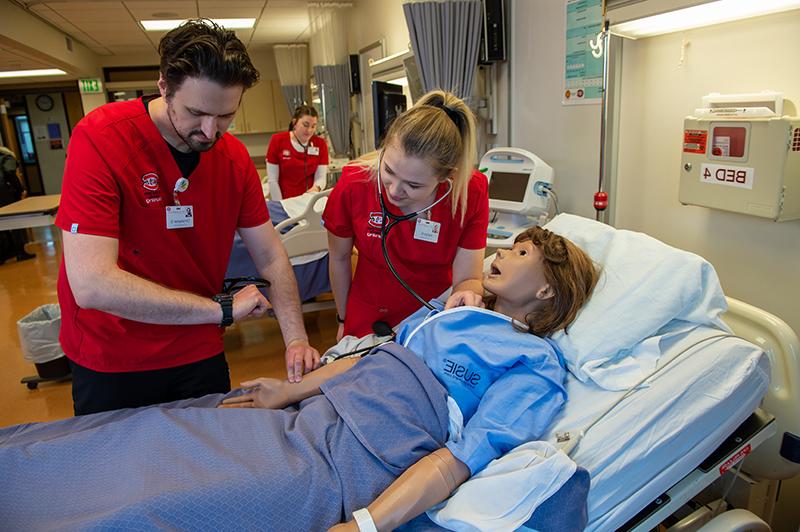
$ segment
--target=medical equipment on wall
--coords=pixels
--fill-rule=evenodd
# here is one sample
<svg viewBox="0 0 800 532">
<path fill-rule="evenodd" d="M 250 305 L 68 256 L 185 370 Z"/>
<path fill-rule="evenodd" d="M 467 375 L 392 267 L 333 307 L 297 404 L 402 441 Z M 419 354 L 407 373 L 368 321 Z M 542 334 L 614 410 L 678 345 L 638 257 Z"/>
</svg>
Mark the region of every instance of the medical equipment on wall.
<svg viewBox="0 0 800 532">
<path fill-rule="evenodd" d="M 391 213 L 387 210 L 382 191 L 381 175 L 381 170 L 383 155 L 383 151 L 381 151 L 379 156 L 377 182 L 377 193 L 381 209 L 381 245 L 384 258 L 387 265 L 392 274 L 404 288 L 424 306 L 431 310 L 435 310 L 434 307 L 423 298 L 406 283 L 398 274 L 393 265 L 389 256 L 386 242 L 390 230 L 398 223 L 416 218 L 420 215 L 430 210 L 450 195 L 452 191 L 453 185 L 451 180 L 447 179 L 448 189 L 444 194 L 426 207 L 415 212 L 399 216 Z"/>
<path fill-rule="evenodd" d="M 490 213 L 487 247 L 509 248 L 513 246 L 514 238 L 525 229 L 547 220 L 550 196 L 554 196 L 552 185 L 554 174 L 553 168 L 531 152 L 519 148 L 503 147 L 489 150 L 481 159 L 479 168 L 487 176 L 489 183 L 489 205 Z"/>
<path fill-rule="evenodd" d="M 761 93 L 723 95 L 715 93 L 703 97 L 704 107 L 684 119 L 683 144 L 679 197 L 681 203 L 708 207 L 782 221 L 800 219 L 800 118 L 783 116 L 783 95 L 775 91 Z"/>
</svg>

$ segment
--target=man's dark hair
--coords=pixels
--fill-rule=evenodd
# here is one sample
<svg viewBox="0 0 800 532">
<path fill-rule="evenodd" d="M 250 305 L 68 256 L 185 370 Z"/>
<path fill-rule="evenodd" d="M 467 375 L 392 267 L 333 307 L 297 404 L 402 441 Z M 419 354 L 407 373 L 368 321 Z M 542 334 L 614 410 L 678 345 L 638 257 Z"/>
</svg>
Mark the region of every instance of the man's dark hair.
<svg viewBox="0 0 800 532">
<path fill-rule="evenodd" d="M 167 83 L 167 97 L 171 96 L 181 85 L 186 77 L 201 78 L 216 82 L 223 86 L 242 85 L 245 90 L 251 87 L 258 81 L 260 74 L 251 61 L 244 45 L 231 30 L 227 30 L 207 19 L 189 20 L 166 34 L 159 43 L 160 65 L 160 73 Z"/>
</svg>

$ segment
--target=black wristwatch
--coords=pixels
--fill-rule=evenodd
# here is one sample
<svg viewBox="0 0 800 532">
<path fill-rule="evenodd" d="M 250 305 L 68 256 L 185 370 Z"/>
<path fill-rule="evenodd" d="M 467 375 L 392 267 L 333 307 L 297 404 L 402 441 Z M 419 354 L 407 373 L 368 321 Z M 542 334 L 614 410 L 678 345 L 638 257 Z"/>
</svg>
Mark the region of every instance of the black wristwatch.
<svg viewBox="0 0 800 532">
<path fill-rule="evenodd" d="M 232 309 L 234 296 L 230 294 L 224 293 L 213 295 L 212 300 L 220 304 L 223 316 L 220 325 L 222 327 L 226 327 L 232 325 L 234 321 Z"/>
<path fill-rule="evenodd" d="M 342 319 L 338 313 L 336 315 L 337 322 L 340 324 L 344 324 L 345 320 L 343 318 Z"/>
</svg>

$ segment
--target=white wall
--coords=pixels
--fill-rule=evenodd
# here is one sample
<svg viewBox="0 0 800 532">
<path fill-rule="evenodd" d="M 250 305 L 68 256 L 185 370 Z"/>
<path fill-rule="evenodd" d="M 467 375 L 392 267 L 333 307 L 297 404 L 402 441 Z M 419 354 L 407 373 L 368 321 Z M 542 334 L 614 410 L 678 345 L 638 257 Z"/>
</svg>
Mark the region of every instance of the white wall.
<svg viewBox="0 0 800 532">
<path fill-rule="evenodd" d="M 618 181 L 617 225 L 644 231 L 671 244 L 700 254 L 714 264 L 727 294 L 768 310 L 787 321 L 796 331 L 800 331 L 800 279 L 800 221 L 777 223 L 751 216 L 729 213 L 700 207 L 682 206 L 677 201 L 684 116 L 701 106 L 700 98 L 710 92 L 733 93 L 773 89 L 781 91 L 794 105 L 788 105 L 788 112 L 796 113 L 795 105 L 800 101 L 800 70 L 796 67 L 800 49 L 797 37 L 800 26 L 800 11 L 796 11 L 625 43 L 623 49 L 620 154 Z M 678 65 L 683 37 L 689 41 L 684 66 Z"/>
<path fill-rule="evenodd" d="M 532 151 L 555 169 L 555 188 L 558 194 L 560 210 L 594 218 L 593 194 L 597 189 L 599 154 L 600 105 L 583 105 L 561 106 L 564 79 L 565 29 L 565 2 L 561 0 L 512 1 L 510 17 L 512 28 L 511 52 L 512 90 L 510 106 L 511 138 L 513 146 Z"/>
</svg>

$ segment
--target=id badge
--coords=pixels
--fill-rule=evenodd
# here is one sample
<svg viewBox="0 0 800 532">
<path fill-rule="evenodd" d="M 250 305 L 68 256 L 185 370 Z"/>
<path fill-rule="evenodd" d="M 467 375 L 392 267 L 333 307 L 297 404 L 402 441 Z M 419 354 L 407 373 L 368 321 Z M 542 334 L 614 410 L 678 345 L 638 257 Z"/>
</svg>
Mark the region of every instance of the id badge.
<svg viewBox="0 0 800 532">
<path fill-rule="evenodd" d="M 193 207 L 188 205 L 183 205 L 179 206 L 166 206 L 166 225 L 167 229 L 193 228 L 194 224 L 194 220 Z"/>
<path fill-rule="evenodd" d="M 421 218 L 417 218 L 414 234 L 414 239 L 435 243 L 437 244 L 440 232 L 441 223 Z"/>
<path fill-rule="evenodd" d="M 308 154 L 314 156 L 315 156 L 319 155 L 320 151 L 319 147 L 313 146 L 309 146 L 308 149 Z"/>
</svg>

